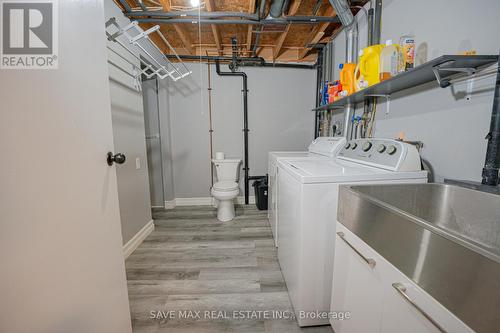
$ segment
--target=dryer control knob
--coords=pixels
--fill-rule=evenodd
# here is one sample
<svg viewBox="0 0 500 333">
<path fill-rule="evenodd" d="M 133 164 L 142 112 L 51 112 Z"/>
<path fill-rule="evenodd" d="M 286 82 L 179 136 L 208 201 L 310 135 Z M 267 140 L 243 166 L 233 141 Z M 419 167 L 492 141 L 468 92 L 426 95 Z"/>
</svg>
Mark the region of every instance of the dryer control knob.
<svg viewBox="0 0 500 333">
<path fill-rule="evenodd" d="M 351 149 L 354 149 L 352 150 L 356 149 L 357 145 L 357 143 L 353 142 L 351 145 Z"/>
<path fill-rule="evenodd" d="M 345 145 L 345 149 L 349 149 L 351 145 L 352 144 L 348 143 Z"/>
<path fill-rule="evenodd" d="M 378 144 L 377 150 L 379 153 L 383 153 L 386 149 L 386 146 L 384 144 L 380 144 L 379 146 Z"/>
<path fill-rule="evenodd" d="M 392 154 L 396 153 L 397 149 L 394 145 L 390 145 L 387 149 L 387 153 L 390 155 L 394 155 Z"/>
<path fill-rule="evenodd" d="M 363 146 L 363 151 L 367 152 L 368 151 L 371 149 L 372 145 L 372 143 L 368 141 L 364 143 Z"/>
</svg>

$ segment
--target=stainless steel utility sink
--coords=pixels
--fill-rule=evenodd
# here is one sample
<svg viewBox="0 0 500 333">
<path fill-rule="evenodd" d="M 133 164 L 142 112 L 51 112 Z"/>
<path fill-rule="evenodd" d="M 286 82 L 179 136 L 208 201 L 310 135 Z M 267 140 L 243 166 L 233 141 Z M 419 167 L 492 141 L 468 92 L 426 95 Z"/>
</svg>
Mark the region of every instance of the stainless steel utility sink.
<svg viewBox="0 0 500 333">
<path fill-rule="evenodd" d="M 491 194 L 448 184 L 405 184 L 393 185 L 343 186 L 340 191 L 338 221 L 343 224 L 468 325 L 478 332 L 497 332 L 500 322 L 498 311 L 500 307 L 500 195 Z"/>
<path fill-rule="evenodd" d="M 500 196 L 457 186 L 444 184 L 416 184 L 414 185 L 363 186 L 353 187 L 352 189 L 369 197 L 373 200 L 377 200 L 380 204 L 416 218 L 428 228 L 436 228 L 436 232 L 442 231 L 444 235 L 465 242 L 464 245 L 473 247 L 500 262 Z"/>
</svg>

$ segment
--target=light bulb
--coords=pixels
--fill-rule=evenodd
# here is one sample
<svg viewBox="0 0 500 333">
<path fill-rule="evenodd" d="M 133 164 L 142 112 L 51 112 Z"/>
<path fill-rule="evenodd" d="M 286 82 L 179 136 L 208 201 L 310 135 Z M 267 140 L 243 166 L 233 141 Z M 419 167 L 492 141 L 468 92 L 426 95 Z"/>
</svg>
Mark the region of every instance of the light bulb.
<svg viewBox="0 0 500 333">
<path fill-rule="evenodd" d="M 200 4 L 200 0 L 190 0 L 191 6 L 196 7 L 198 7 Z"/>
</svg>

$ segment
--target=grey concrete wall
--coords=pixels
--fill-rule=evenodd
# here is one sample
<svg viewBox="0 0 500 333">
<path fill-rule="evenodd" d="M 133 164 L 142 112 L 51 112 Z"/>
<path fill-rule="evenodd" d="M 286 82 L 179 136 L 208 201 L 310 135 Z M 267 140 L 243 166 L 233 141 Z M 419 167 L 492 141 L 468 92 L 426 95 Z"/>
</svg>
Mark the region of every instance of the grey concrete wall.
<svg viewBox="0 0 500 333">
<path fill-rule="evenodd" d="M 270 150 L 304 150 L 313 138 L 314 119 L 311 110 L 314 106 L 315 70 L 271 68 L 242 68 L 248 74 L 248 84 L 250 170 L 250 175 L 264 175 L 267 171 L 267 155 Z M 170 129 L 175 197 L 180 198 L 203 197 L 210 196 L 209 122 L 208 115 L 208 65 L 193 63 L 188 65 L 194 73 L 183 80 L 168 83 L 168 108 L 171 124 Z M 228 157 L 243 158 L 243 120 L 242 79 L 235 77 L 218 77 L 212 64 L 211 71 L 214 151 L 224 151 Z M 161 114 L 165 111 L 165 107 L 160 107 Z M 228 71 L 227 66 L 222 66 L 223 71 Z M 169 131 L 162 129 L 162 135 Z"/>
<path fill-rule="evenodd" d="M 151 202 L 152 206 L 164 206 L 165 201 L 170 201 L 175 198 L 174 191 L 173 166 L 172 156 L 171 133 L 170 116 L 168 104 L 168 86 L 169 80 L 158 80 L 155 78 L 143 82 L 142 86 L 143 92 L 145 119 L 147 151 L 148 157 L 148 166 L 150 178 L 150 184 Z"/>
<path fill-rule="evenodd" d="M 401 131 L 411 140 L 421 140 L 425 144 L 421 155 L 433 165 L 438 181 L 447 178 L 474 180 L 480 180 L 486 147 L 485 136 L 488 130 L 492 105 L 494 78 L 477 80 L 473 83 L 472 98 L 466 101 L 462 94 L 466 89 L 466 84 L 458 84 L 453 88 L 439 89 L 435 83 L 393 95 L 390 105 L 390 113 L 386 114 L 386 102 L 379 103 L 374 134 L 379 137 L 397 137 Z M 500 25 L 498 18 L 500 11 L 500 2 L 496 0 L 485 0 L 478 2 L 463 0 L 420 1 L 400 0 L 383 0 L 383 6 L 381 43 L 388 39 L 399 40 L 400 35 L 410 32 L 416 35 L 417 49 L 427 46 L 427 60 L 446 54 L 456 54 L 473 48 L 479 54 L 498 54 L 500 43 L 498 36 Z M 345 60 L 345 37 L 342 32 L 334 41 L 335 47 L 334 63 L 335 77 L 338 77 L 338 64 Z M 363 16 L 360 20 L 360 48 L 366 45 L 366 27 Z"/>
<path fill-rule="evenodd" d="M 151 220 L 150 200 L 148 170 L 145 139 L 145 131 L 142 93 L 136 90 L 132 77 L 128 76 L 113 65 L 109 65 L 109 76 L 114 143 L 116 152 L 123 152 L 128 159 L 123 165 L 117 165 L 117 177 L 123 240 L 124 244 L 128 241 L 147 223 Z M 106 18 L 115 17 L 121 25 L 125 25 L 128 21 L 112 1 L 105 1 L 105 8 Z M 132 72 L 132 66 L 116 55 L 108 50 L 108 58 L 128 72 Z M 125 57 L 138 65 L 136 60 L 118 45 L 108 41 L 108 45 Z M 136 168 L 136 158 L 141 166 Z"/>
</svg>

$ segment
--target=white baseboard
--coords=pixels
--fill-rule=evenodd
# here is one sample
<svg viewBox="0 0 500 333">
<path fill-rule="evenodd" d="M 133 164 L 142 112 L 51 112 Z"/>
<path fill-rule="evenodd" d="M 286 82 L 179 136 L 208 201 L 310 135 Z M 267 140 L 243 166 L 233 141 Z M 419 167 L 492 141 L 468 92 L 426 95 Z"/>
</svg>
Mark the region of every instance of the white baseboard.
<svg viewBox="0 0 500 333">
<path fill-rule="evenodd" d="M 236 203 L 239 204 L 243 204 L 245 203 L 244 196 L 238 196 L 236 199 Z M 255 196 L 249 196 L 249 204 L 255 204 Z"/>
<path fill-rule="evenodd" d="M 172 209 L 178 206 L 216 206 L 215 199 L 212 197 L 193 197 L 191 198 L 177 198 L 173 200 L 169 201 L 165 201 L 165 209 Z M 235 200 L 235 204 L 244 204 L 244 196 L 238 196 Z M 249 196 L 249 204 L 255 204 L 255 196 Z"/>
<path fill-rule="evenodd" d="M 201 206 L 212 205 L 212 197 L 194 197 L 192 198 L 176 198 L 175 201 L 176 206 Z"/>
<path fill-rule="evenodd" d="M 164 207 L 166 209 L 172 209 L 176 207 L 176 205 L 175 198 L 174 200 L 166 201 L 165 200 Z"/>
<path fill-rule="evenodd" d="M 123 250 L 124 258 L 127 259 L 138 247 L 144 240 L 154 229 L 154 225 L 153 220 L 151 220 L 142 228 L 123 246 Z"/>
</svg>

